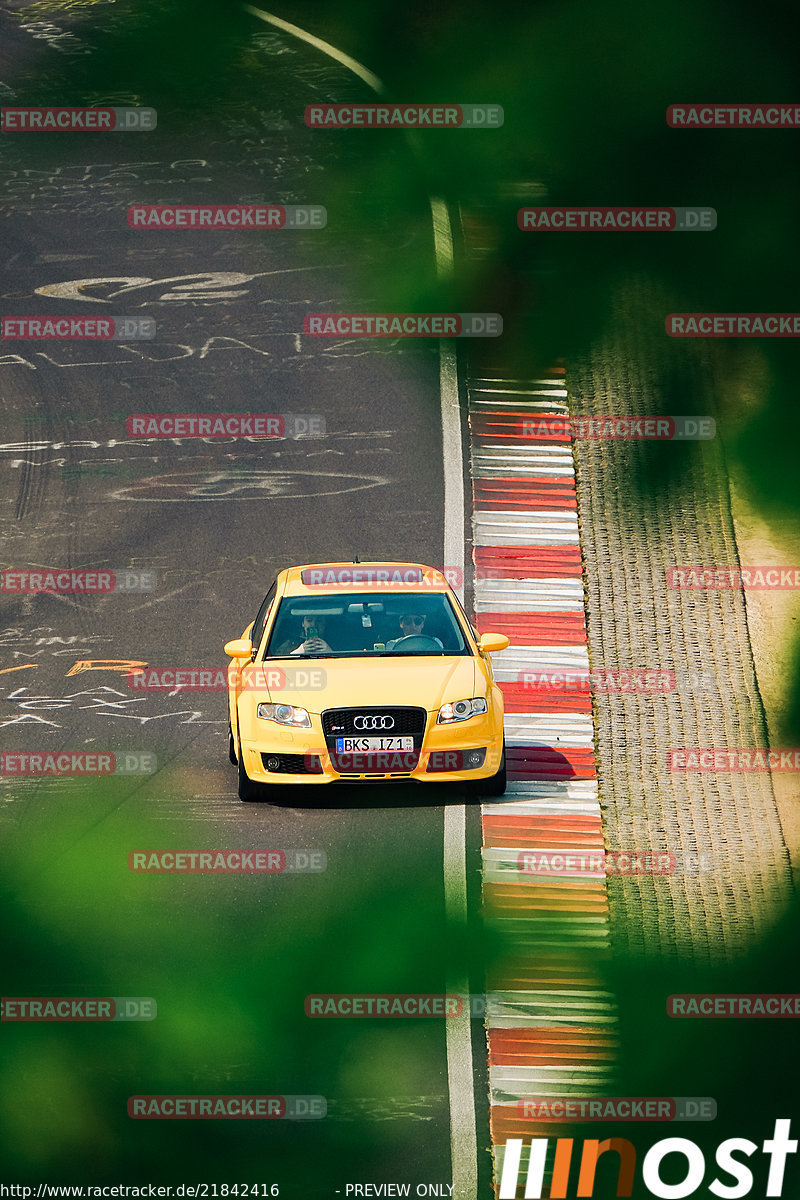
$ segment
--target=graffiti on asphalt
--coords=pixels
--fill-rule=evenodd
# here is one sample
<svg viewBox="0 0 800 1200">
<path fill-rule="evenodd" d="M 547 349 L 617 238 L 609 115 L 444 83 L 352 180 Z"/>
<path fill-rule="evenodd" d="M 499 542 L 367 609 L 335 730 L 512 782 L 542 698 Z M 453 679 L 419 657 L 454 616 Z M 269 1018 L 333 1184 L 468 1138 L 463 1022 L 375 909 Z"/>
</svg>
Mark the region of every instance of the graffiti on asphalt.
<svg viewBox="0 0 800 1200">
<path fill-rule="evenodd" d="M 85 55 L 91 53 L 90 48 L 73 34 L 63 30 L 51 22 L 45 21 L 27 21 L 23 20 L 18 27 L 31 35 L 33 39 L 43 41 L 51 48 L 68 55 Z"/>
<path fill-rule="evenodd" d="M 165 278 L 158 280 L 143 276 L 89 278 L 50 284 L 35 288 L 36 294 L 62 299 L 71 302 L 110 303 L 118 299 L 124 300 L 126 307 L 142 307 L 155 301 L 184 303 L 199 300 L 214 301 L 246 298 L 251 293 L 244 285 L 273 272 L 250 274 L 236 272 L 207 272 Z"/>
<path fill-rule="evenodd" d="M 53 714 L 66 710 L 86 710 L 108 719 L 129 720 L 144 725 L 152 721 L 177 720 L 177 724 L 220 724 L 219 720 L 206 720 L 202 711 L 191 708 L 174 711 L 157 711 L 181 691 L 132 697 L 129 688 L 125 691 L 103 684 L 58 696 L 33 691 L 27 686 L 15 686 L 15 681 L 8 680 L 10 690 L 4 701 L 14 705 L 16 716 L 1 715 L 0 728 L 31 724 L 63 728 L 62 724 L 53 718 Z M 21 626 L 10 626 L 0 631 L 0 646 L 11 648 L 11 656 L 27 659 L 46 653 L 50 656 L 68 655 L 73 662 L 63 677 L 68 678 L 88 673 L 103 672 L 127 678 L 132 670 L 149 666 L 146 660 L 76 657 L 80 647 L 91 641 L 112 641 L 110 637 L 88 636 L 58 636 L 52 626 L 42 626 L 26 632 Z M 36 669 L 40 663 L 26 661 L 18 665 L 0 668 L 0 677 L 21 670 Z M 26 653 L 18 648 L 25 645 L 29 646 Z M 0 690 L 7 681 L 1 680 Z M 70 646 L 67 650 L 55 646 Z"/>
<path fill-rule="evenodd" d="M 110 493 L 109 499 L 124 502 L 196 503 L 232 500 L 297 499 L 336 495 L 387 485 L 390 481 L 387 477 L 347 474 L 339 472 L 231 470 L 212 473 L 195 472 L 168 474 L 154 480 L 146 480 Z"/>
<path fill-rule="evenodd" d="M 0 365 L 35 370 L 120 366 L 132 367 L 138 363 L 148 367 L 187 360 L 204 361 L 205 368 L 227 370 L 227 359 L 208 361 L 210 355 L 219 352 L 255 355 L 260 360 L 269 358 L 269 369 L 295 372 L 305 369 L 332 369 L 331 364 L 339 368 L 350 359 L 380 356 L 418 356 L 435 353 L 435 349 L 409 338 L 345 339 L 327 342 L 323 339 L 302 338 L 299 319 L 297 330 L 270 332 L 250 336 L 250 341 L 235 337 L 216 335 L 197 343 L 162 342 L 142 344 L 73 342 L 50 344 L 48 351 L 0 354 Z M 272 348 L 254 344 L 256 336 Z"/>
<path fill-rule="evenodd" d="M 110 719 L 134 721 L 143 726 L 153 721 L 176 720 L 178 724 L 216 724 L 220 722 L 204 720 L 203 712 L 192 708 L 175 711 L 157 712 L 151 711 L 165 700 L 156 694 L 131 698 L 130 691 L 122 691 L 105 684 L 56 697 L 45 693 L 33 693 L 29 687 L 18 687 L 8 694 L 6 701 L 15 706 L 18 715 L 0 720 L 0 728 L 30 724 L 64 728 L 59 721 L 52 719 L 54 714 L 72 710 L 89 711 L 96 715 Z"/>
</svg>

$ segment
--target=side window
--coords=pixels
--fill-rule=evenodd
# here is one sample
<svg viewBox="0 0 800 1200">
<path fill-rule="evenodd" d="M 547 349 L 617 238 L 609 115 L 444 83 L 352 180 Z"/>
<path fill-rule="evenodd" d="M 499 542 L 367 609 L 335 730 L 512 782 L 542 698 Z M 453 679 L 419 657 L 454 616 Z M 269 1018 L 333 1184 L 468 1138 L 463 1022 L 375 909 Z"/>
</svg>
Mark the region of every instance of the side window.
<svg viewBox="0 0 800 1200">
<path fill-rule="evenodd" d="M 480 634 L 469 620 L 463 606 L 460 601 L 454 591 L 449 598 L 454 601 L 458 609 L 464 618 L 476 642 L 480 642 Z"/>
<path fill-rule="evenodd" d="M 276 593 L 276 583 L 273 583 L 266 596 L 260 608 L 253 624 L 253 628 L 251 632 L 251 639 L 253 647 L 252 655 L 252 659 L 255 659 L 257 648 L 263 635 L 267 620 L 269 616 Z"/>
</svg>

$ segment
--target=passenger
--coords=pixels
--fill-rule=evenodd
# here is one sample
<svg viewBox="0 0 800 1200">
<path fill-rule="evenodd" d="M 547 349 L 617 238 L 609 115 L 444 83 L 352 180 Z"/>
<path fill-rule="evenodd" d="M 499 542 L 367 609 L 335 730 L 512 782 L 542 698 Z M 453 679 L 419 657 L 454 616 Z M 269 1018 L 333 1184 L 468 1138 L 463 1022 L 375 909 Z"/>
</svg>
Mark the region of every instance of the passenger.
<svg viewBox="0 0 800 1200">
<path fill-rule="evenodd" d="M 298 645 L 296 638 L 286 639 L 276 651 L 277 655 L 299 655 L 332 652 L 332 648 L 325 639 L 327 617 L 323 615 L 306 615 L 302 617 L 301 634 L 302 639 Z"/>
</svg>

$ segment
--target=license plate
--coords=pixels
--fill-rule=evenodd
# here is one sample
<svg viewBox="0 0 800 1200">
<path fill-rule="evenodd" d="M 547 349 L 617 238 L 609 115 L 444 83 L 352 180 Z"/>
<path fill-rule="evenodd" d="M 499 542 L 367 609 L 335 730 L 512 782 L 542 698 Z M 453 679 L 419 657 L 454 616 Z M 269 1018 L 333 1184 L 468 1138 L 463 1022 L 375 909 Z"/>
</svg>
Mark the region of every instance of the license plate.
<svg viewBox="0 0 800 1200">
<path fill-rule="evenodd" d="M 397 736 L 391 737 L 386 736 L 382 737 L 342 737 L 336 738 L 336 754 L 361 753 L 366 753 L 378 751 L 410 751 L 414 749 L 414 740 L 412 736 Z"/>
</svg>

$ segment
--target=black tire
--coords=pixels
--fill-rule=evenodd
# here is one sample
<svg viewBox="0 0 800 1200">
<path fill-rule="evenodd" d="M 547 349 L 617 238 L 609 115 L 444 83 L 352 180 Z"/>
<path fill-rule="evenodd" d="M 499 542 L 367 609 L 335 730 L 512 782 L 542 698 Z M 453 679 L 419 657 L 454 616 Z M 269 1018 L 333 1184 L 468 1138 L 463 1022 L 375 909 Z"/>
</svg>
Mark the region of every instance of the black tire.
<svg viewBox="0 0 800 1200">
<path fill-rule="evenodd" d="M 229 760 L 233 765 L 237 765 L 238 761 L 236 751 L 236 747 L 231 727 L 229 722 L 229 745 L 228 750 Z"/>
<path fill-rule="evenodd" d="M 505 794 L 507 783 L 506 754 L 505 740 L 504 742 L 500 767 L 496 774 L 484 780 L 479 781 L 476 787 L 477 794 L 481 796 L 490 797 L 498 797 Z"/>
</svg>

